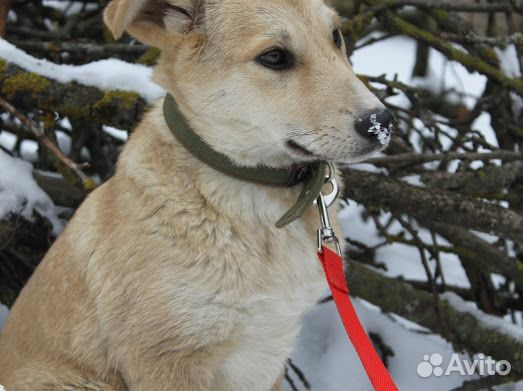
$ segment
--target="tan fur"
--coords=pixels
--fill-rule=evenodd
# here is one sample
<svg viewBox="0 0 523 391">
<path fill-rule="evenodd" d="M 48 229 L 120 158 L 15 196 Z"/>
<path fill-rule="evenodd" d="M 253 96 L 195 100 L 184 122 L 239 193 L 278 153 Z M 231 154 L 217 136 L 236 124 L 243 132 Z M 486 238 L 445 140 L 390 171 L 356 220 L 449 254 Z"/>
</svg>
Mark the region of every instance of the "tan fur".
<svg viewBox="0 0 523 391">
<path fill-rule="evenodd" d="M 202 164 L 178 144 L 164 122 L 160 101 L 135 129 L 119 160 L 115 176 L 88 197 L 36 270 L 13 307 L 0 339 L 0 382 L 9 390 L 268 390 L 277 383 L 296 336 L 303 313 L 312 307 L 326 286 L 320 266 L 315 257 L 315 233 L 320 219 L 312 206 L 303 218 L 280 230 L 273 224 L 295 202 L 301 186 L 287 189 L 260 186 L 229 178 Z M 246 165 L 265 164 L 279 166 L 320 158 L 341 161 L 355 161 L 376 148 L 354 133 L 353 120 L 361 113 L 383 106 L 355 77 L 342 51 L 331 42 L 337 16 L 320 0 L 227 0 L 203 3 L 197 0 L 174 2 L 189 8 L 188 19 L 168 14 L 163 22 L 144 13 L 144 0 L 114 0 L 108 7 L 104 18 L 117 37 L 126 29 L 139 38 L 162 48 L 162 57 L 155 71 L 155 80 L 173 94 L 195 130 L 215 149 Z M 252 60 L 260 51 L 277 44 L 291 45 L 299 61 L 295 69 L 280 73 L 265 69 Z M 318 156 L 311 156 L 289 149 L 285 141 L 292 138 L 300 141 Z"/>
</svg>

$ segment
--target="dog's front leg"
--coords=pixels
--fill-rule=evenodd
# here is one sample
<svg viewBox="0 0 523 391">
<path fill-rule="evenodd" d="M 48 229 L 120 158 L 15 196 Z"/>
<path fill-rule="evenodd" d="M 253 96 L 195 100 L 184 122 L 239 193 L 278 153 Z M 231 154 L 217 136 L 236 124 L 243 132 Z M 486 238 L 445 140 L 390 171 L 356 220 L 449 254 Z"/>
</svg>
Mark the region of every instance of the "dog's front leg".
<svg viewBox="0 0 523 391">
<path fill-rule="evenodd" d="M 282 372 L 281 372 L 273 386 L 272 385 L 271 391 L 278 391 L 280 390 L 284 379 L 285 373 L 285 372 L 283 369 Z"/>
<path fill-rule="evenodd" d="M 190 352 L 168 352 L 159 357 L 152 358 L 147 356 L 137 357 L 131 361 L 125 371 L 127 384 L 130 391 L 148 391 L 152 390 L 159 391 L 211 391 L 217 361 L 215 352 L 211 349 L 202 349 Z"/>
</svg>

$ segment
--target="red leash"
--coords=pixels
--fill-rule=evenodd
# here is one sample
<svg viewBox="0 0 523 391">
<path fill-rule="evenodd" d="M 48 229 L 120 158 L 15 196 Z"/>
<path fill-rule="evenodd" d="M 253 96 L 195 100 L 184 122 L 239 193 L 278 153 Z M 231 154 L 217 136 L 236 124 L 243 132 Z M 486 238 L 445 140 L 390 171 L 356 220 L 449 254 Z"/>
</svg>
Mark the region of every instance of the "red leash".
<svg viewBox="0 0 523 391">
<path fill-rule="evenodd" d="M 343 269 L 343 264 L 341 256 L 335 253 L 323 245 L 322 250 L 317 253 L 324 269 L 329 286 L 339 313 L 349 338 L 353 345 L 373 386 L 376 391 L 397 391 L 397 388 L 386 368 L 381 360 L 364 330 L 355 311 L 349 296 L 345 275 Z"/>
<path fill-rule="evenodd" d="M 353 307 L 349 294 L 343 266 L 341 247 L 331 225 L 328 213 L 328 207 L 334 203 L 339 191 L 339 187 L 335 178 L 335 167 L 329 163 L 329 170 L 324 182 L 331 185 L 331 193 L 327 196 L 320 192 L 316 202 L 320 214 L 321 228 L 317 230 L 318 248 L 318 256 L 322 264 L 334 300 L 348 336 L 354 347 L 372 384 L 375 391 L 397 391 L 397 388 L 363 328 Z M 336 245 L 337 254 L 322 244 L 328 243 Z"/>
</svg>

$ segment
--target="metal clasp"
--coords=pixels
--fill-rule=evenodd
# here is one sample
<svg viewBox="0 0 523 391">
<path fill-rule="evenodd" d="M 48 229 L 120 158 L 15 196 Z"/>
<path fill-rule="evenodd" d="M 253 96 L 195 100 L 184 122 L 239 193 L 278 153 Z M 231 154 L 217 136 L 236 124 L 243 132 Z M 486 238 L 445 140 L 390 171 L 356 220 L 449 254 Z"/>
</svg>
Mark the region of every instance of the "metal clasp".
<svg viewBox="0 0 523 391">
<path fill-rule="evenodd" d="M 326 196 L 320 193 L 316 201 L 320 216 L 321 228 L 317 230 L 317 249 L 321 254 L 323 244 L 334 244 L 338 255 L 342 256 L 341 247 L 333 229 L 331 225 L 328 213 L 328 207 L 332 205 L 338 196 L 339 190 L 339 186 L 335 178 L 335 173 L 334 166 L 329 163 L 329 171 L 325 179 L 325 184 L 330 184 L 332 187 L 332 192 Z"/>
</svg>

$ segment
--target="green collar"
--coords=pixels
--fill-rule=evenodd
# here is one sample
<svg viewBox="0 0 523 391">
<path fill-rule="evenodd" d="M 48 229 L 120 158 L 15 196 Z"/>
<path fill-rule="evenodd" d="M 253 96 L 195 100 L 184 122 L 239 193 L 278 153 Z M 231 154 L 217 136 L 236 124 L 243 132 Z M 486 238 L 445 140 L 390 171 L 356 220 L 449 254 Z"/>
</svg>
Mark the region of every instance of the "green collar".
<svg viewBox="0 0 523 391">
<path fill-rule="evenodd" d="M 301 217 L 317 198 L 323 185 L 327 168 L 327 163 L 319 161 L 310 164 L 283 169 L 264 166 L 250 167 L 237 165 L 229 157 L 214 150 L 198 135 L 191 129 L 186 120 L 179 110 L 173 95 L 167 94 L 163 107 L 164 117 L 169 128 L 175 137 L 187 150 L 201 161 L 216 170 L 236 179 L 268 186 L 283 187 L 291 187 L 303 182 L 304 186 L 295 205 L 276 222 L 276 227 L 281 228 Z"/>
</svg>

